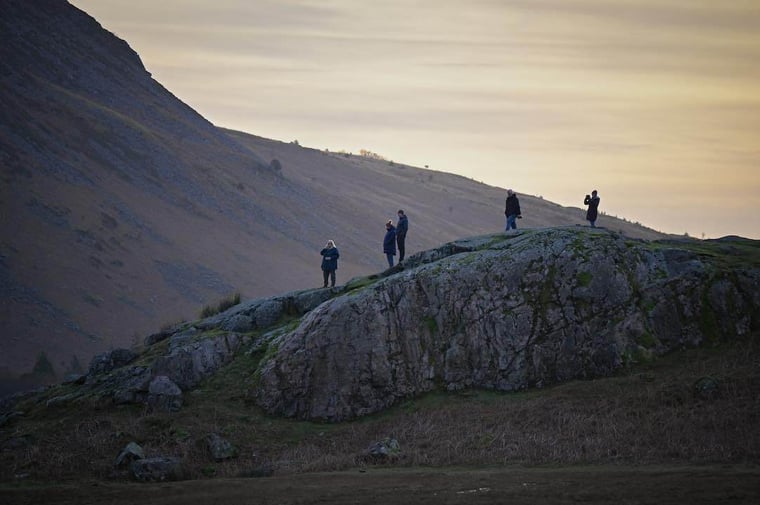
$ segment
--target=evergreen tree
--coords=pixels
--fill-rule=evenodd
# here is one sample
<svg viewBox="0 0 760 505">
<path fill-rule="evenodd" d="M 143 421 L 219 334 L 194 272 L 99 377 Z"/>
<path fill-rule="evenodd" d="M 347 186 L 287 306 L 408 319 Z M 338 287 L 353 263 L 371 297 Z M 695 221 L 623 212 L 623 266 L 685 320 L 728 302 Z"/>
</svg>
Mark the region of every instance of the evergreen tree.
<svg viewBox="0 0 760 505">
<path fill-rule="evenodd" d="M 39 376 L 55 376 L 55 372 L 52 364 L 43 350 L 38 355 L 32 371 L 33 374 Z"/>
</svg>

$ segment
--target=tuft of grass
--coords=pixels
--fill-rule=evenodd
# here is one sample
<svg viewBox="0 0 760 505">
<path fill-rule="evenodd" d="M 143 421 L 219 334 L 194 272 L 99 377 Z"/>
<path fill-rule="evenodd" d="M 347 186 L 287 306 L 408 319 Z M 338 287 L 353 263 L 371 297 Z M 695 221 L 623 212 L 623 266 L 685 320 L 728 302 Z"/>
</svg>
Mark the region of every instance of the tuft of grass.
<svg viewBox="0 0 760 505">
<path fill-rule="evenodd" d="M 237 292 L 221 300 L 215 305 L 208 305 L 203 308 L 199 315 L 203 319 L 223 312 L 240 303 L 241 299 L 241 294 Z"/>
<path fill-rule="evenodd" d="M 435 335 L 437 334 L 439 330 L 437 322 L 433 317 L 429 316 L 428 316 L 423 319 L 423 321 L 428 330 L 431 335 Z"/>
<path fill-rule="evenodd" d="M 354 278 L 348 281 L 345 285 L 345 290 L 348 292 L 352 292 L 360 290 L 374 284 L 378 281 L 378 277 L 374 275 L 369 276 L 361 277 Z"/>
<path fill-rule="evenodd" d="M 650 332 L 646 331 L 637 336 L 637 343 L 646 349 L 650 349 L 656 346 L 657 341 L 653 335 Z"/>
<path fill-rule="evenodd" d="M 760 240 L 738 238 L 732 241 L 709 240 L 705 241 L 696 240 L 675 242 L 669 239 L 647 242 L 645 246 L 652 250 L 657 250 L 677 248 L 693 252 L 700 258 L 709 262 L 719 269 L 731 272 L 737 268 L 746 268 L 747 266 L 760 267 Z"/>
<path fill-rule="evenodd" d="M 589 272 L 580 272 L 577 276 L 578 285 L 582 287 L 586 287 L 589 286 L 593 278 L 593 275 Z"/>
</svg>

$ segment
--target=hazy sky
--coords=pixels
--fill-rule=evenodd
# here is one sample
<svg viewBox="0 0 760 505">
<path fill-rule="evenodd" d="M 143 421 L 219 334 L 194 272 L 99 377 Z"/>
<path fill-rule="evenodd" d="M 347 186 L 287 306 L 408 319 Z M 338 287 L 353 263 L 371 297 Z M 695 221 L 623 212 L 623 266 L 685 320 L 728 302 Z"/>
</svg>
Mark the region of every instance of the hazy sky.
<svg viewBox="0 0 760 505">
<path fill-rule="evenodd" d="M 136 50 L 155 79 L 215 124 L 314 148 L 356 152 L 365 148 L 395 161 L 455 173 L 566 205 L 582 206 L 582 197 L 596 187 L 602 199 L 600 210 L 667 232 L 712 237 L 736 234 L 760 239 L 760 0 L 289 0 L 71 0 Z"/>
</svg>

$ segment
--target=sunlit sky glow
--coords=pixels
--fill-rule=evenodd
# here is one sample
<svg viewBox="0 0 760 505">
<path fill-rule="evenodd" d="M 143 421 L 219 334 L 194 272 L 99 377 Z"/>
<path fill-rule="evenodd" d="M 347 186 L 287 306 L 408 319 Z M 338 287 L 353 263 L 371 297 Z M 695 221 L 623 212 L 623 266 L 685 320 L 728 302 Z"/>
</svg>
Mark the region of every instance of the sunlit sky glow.
<svg viewBox="0 0 760 505">
<path fill-rule="evenodd" d="M 760 2 L 753 0 L 394 0 L 379 2 L 358 0 L 73 0 L 74 4 L 131 45 L 155 79 L 216 125 L 316 148 L 356 152 L 366 148 L 395 161 L 460 174 L 486 183 L 536 195 L 564 205 L 582 206 L 583 195 L 597 188 L 602 199 L 600 210 L 670 233 L 715 237 L 734 234 L 760 239 Z"/>
</svg>

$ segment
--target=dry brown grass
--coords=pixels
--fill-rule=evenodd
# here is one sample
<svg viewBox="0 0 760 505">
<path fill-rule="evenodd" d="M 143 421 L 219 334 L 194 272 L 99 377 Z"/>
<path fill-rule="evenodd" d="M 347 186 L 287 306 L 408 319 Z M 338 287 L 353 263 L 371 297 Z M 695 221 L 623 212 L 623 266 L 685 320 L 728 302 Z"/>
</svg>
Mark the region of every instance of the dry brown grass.
<svg viewBox="0 0 760 505">
<path fill-rule="evenodd" d="M 341 424 L 323 424 L 268 417 L 248 401 L 248 382 L 253 358 L 240 358 L 225 372 L 187 396 L 186 406 L 177 414 L 152 413 L 140 407 L 93 406 L 87 411 L 76 405 L 51 408 L 24 406 L 26 417 L 2 427 L 2 441 L 27 436 L 27 446 L 5 451 L 0 476 L 7 481 L 22 473 L 41 480 L 126 477 L 112 468 L 114 458 L 129 441 L 137 441 L 149 455 L 182 456 L 189 477 L 230 476 L 258 476 L 272 469 L 279 474 L 347 469 L 365 465 L 361 455 L 371 443 L 391 436 L 401 443 L 401 457 L 389 464 L 395 466 L 448 466 L 608 464 L 634 465 L 664 463 L 739 463 L 760 461 L 760 432 L 756 428 L 760 415 L 760 354 L 756 340 L 718 348 L 686 350 L 606 379 L 573 382 L 541 390 L 507 394 L 494 392 L 434 393 L 405 402 L 385 413 Z M 240 457 L 226 462 L 213 462 L 203 441 L 209 433 L 219 433 L 240 448 Z M 703 376 L 719 378 L 719 393 L 705 399 L 695 392 L 694 383 Z"/>
<path fill-rule="evenodd" d="M 220 313 L 240 303 L 241 299 L 241 294 L 237 292 L 226 297 L 220 300 L 214 305 L 207 305 L 199 312 L 199 319 L 207 318 Z"/>
</svg>

